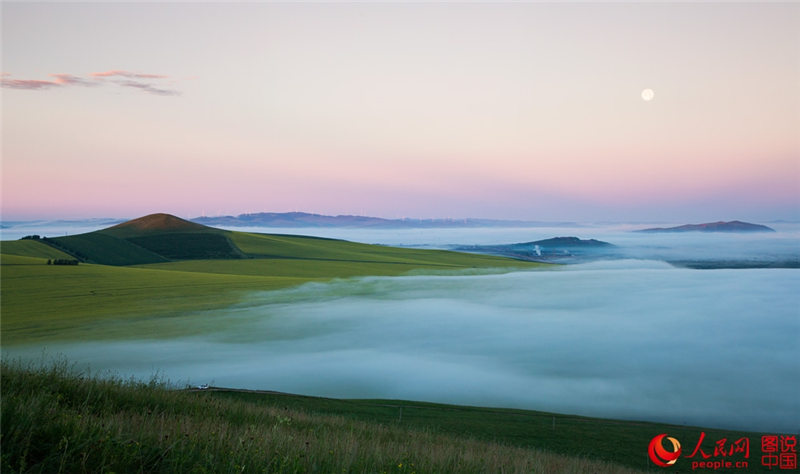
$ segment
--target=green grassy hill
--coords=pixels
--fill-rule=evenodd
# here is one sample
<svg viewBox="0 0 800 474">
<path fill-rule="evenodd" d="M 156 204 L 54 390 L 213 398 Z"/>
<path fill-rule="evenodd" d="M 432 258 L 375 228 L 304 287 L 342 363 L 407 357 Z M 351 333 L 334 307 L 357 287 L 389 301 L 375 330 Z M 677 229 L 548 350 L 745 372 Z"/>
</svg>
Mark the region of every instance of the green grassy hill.
<svg viewBox="0 0 800 474">
<path fill-rule="evenodd" d="M 240 258 L 244 256 L 231 242 L 227 236 L 227 232 L 187 221 L 167 214 L 152 214 L 101 230 L 77 235 L 43 239 L 42 242 L 66 253 L 83 262 L 119 266 L 163 262 L 182 259 L 205 258 Z"/>
<path fill-rule="evenodd" d="M 51 246 L 44 243 L 40 240 L 36 240 L 24 239 L 26 240 L 6 241 L 0 242 L 0 254 L 9 255 L 14 255 L 50 259 L 70 259 L 72 256 L 62 251 L 56 249 Z"/>
<path fill-rule="evenodd" d="M 2 274 L 2 343 L 8 345 L 48 341 L 147 336 L 145 324 L 138 333 L 115 322 L 186 315 L 191 312 L 226 307 L 239 303 L 247 293 L 289 287 L 307 282 L 367 275 L 401 275 L 412 271 L 439 272 L 509 271 L 516 268 L 536 268 L 544 265 L 496 257 L 455 252 L 398 248 L 311 237 L 231 232 L 199 225 L 166 214 L 155 214 L 95 232 L 39 241 L 25 240 L 2 243 L 0 259 Z M 84 262 L 76 266 L 46 266 L 46 258 L 70 258 L 74 256 Z"/>
<path fill-rule="evenodd" d="M 326 407 L 290 407 L 284 402 L 303 397 L 281 399 L 233 398 L 210 392 L 171 391 L 157 383 L 146 384 L 76 377 L 60 366 L 35 370 L 2 362 L 2 471 L 40 473 L 70 472 L 227 473 L 259 472 L 298 473 L 302 472 L 403 473 L 454 472 L 465 473 L 500 472 L 562 472 L 566 473 L 633 472 L 611 463 L 561 455 L 499 441 L 482 440 L 465 433 L 457 434 L 441 429 L 400 422 L 394 417 L 376 422 L 351 411 L 340 416 Z"/>
<path fill-rule="evenodd" d="M 246 257 L 230 240 L 226 235 L 215 233 L 206 233 L 196 232 L 194 233 L 173 233 L 148 235 L 128 238 L 128 242 L 146 249 L 166 259 L 173 260 L 196 259 L 233 259 Z"/>
<path fill-rule="evenodd" d="M 128 265 L 144 263 L 166 262 L 167 258 L 124 239 L 120 239 L 100 232 L 94 232 L 83 234 L 43 239 L 43 242 L 76 258 L 82 262 L 94 263 L 106 265 Z"/>
<path fill-rule="evenodd" d="M 157 213 L 145 216 L 124 222 L 97 232 L 102 233 L 120 238 L 125 238 L 138 237 L 156 233 L 160 234 L 177 232 L 182 233 L 199 232 L 203 233 L 212 232 L 224 233 L 226 231 L 191 222 L 169 214 Z"/>
<path fill-rule="evenodd" d="M 166 214 L 152 214 L 105 229 L 83 234 L 43 239 L 37 242 L 52 247 L 51 253 L 67 254 L 85 263 L 120 266 L 136 265 L 191 260 L 280 259 L 289 259 L 309 261 L 335 261 L 355 263 L 373 263 L 439 267 L 490 266 L 509 267 L 508 259 L 445 251 L 419 250 L 372 245 L 324 238 L 289 235 L 256 234 L 222 230 L 197 224 Z M 39 257 L 44 255 L 42 246 L 12 244 L 13 254 Z"/>
</svg>

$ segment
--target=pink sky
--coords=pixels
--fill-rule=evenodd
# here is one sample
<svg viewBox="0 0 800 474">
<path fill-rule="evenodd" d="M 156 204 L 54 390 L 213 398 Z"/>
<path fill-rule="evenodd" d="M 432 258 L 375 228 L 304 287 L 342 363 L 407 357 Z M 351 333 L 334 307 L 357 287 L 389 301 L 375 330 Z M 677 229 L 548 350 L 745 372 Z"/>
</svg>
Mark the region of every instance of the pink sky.
<svg viewBox="0 0 800 474">
<path fill-rule="evenodd" d="M 132 217 L 152 212 L 172 212 L 186 217 L 265 211 L 298 211 L 395 217 L 477 217 L 555 220 L 720 219 L 800 219 L 800 5 L 780 4 L 267 4 L 8 4 L 3 4 L 2 219 Z M 646 103 L 640 94 L 645 87 L 655 90 L 655 99 Z"/>
</svg>

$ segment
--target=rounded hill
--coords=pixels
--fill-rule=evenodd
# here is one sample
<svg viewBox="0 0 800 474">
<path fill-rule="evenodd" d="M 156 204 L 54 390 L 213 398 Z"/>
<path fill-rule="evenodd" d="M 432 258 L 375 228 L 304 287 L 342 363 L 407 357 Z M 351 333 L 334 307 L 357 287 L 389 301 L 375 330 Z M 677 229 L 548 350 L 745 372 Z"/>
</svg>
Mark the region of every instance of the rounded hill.
<svg viewBox="0 0 800 474">
<path fill-rule="evenodd" d="M 112 234 L 130 234 L 156 232 L 176 232 L 217 231 L 217 229 L 185 220 L 174 215 L 163 213 L 155 213 L 121 223 L 103 230 L 102 232 Z"/>
</svg>

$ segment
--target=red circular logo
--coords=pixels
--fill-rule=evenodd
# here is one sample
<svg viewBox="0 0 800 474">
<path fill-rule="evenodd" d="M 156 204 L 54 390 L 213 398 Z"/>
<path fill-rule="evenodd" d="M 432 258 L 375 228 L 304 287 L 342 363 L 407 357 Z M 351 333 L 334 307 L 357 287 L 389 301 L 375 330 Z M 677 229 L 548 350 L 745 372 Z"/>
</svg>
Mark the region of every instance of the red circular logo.
<svg viewBox="0 0 800 474">
<path fill-rule="evenodd" d="M 681 446 L 677 439 L 669 437 L 665 434 L 659 434 L 650 441 L 648 450 L 650 459 L 657 465 L 663 467 L 667 467 L 674 464 L 681 454 Z M 664 438 L 671 442 L 672 447 L 671 451 L 665 449 L 662 443 Z"/>
</svg>

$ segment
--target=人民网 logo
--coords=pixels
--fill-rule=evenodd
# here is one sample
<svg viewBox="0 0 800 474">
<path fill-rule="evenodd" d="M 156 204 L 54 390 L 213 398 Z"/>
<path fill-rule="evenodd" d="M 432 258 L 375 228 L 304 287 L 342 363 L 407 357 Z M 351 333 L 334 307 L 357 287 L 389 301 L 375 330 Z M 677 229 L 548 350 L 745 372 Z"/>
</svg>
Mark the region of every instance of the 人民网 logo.
<svg viewBox="0 0 800 474">
<path fill-rule="evenodd" d="M 669 437 L 665 434 L 659 434 L 653 438 L 650 442 L 648 451 L 650 459 L 657 465 L 663 467 L 667 467 L 674 464 L 681 454 L 681 446 L 677 439 Z M 663 443 L 664 437 L 672 444 L 672 450 L 665 449 Z"/>
</svg>

